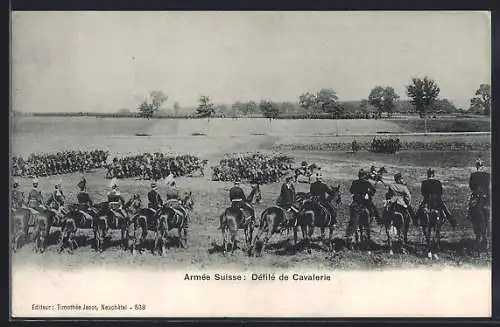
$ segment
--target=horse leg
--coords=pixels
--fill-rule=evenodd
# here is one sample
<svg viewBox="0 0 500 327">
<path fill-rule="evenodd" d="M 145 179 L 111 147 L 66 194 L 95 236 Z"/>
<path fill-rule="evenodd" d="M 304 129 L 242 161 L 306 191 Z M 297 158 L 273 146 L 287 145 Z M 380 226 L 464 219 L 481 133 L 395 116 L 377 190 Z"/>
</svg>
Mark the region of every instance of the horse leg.
<svg viewBox="0 0 500 327">
<path fill-rule="evenodd" d="M 329 252 L 331 252 L 335 253 L 335 248 L 333 242 L 333 234 L 334 228 L 335 227 L 331 226 L 329 228 L 329 237 L 328 241 L 329 247 Z"/>
<path fill-rule="evenodd" d="M 386 231 L 388 247 L 389 247 L 389 254 L 392 256 L 394 254 L 393 245 L 392 239 L 390 233 L 391 226 L 392 225 L 388 224 L 385 229 Z"/>
<path fill-rule="evenodd" d="M 322 247 L 324 245 L 325 233 L 325 227 L 320 227 L 320 243 Z"/>
<path fill-rule="evenodd" d="M 440 237 L 441 239 L 440 230 L 440 226 L 436 227 L 435 236 L 435 252 L 433 255 L 434 259 L 439 259 L 438 255 L 436 254 L 441 251 L 440 242 Z"/>
<path fill-rule="evenodd" d="M 312 253 L 311 249 L 311 245 L 312 239 L 314 232 L 314 228 L 312 225 L 308 225 L 310 226 L 307 226 L 307 237 L 306 241 L 307 253 L 310 254 Z"/>
</svg>

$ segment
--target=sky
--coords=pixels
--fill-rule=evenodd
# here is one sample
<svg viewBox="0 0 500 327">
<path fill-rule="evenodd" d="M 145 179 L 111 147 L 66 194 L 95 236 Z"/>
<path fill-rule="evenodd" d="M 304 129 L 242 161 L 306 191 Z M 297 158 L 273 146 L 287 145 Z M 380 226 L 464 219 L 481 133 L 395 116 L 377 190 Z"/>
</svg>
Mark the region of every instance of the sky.
<svg viewBox="0 0 500 327">
<path fill-rule="evenodd" d="M 215 103 L 268 99 L 275 101 L 296 101 L 303 92 L 316 92 L 323 88 L 334 88 L 342 102 L 366 98 L 374 85 L 391 86 L 405 99 L 405 86 L 411 82 L 411 78 L 429 76 L 437 82 L 441 90 L 440 97 L 449 99 L 459 106 L 465 107 L 481 83 L 490 83 L 491 54 L 490 17 L 488 12 L 212 12 L 83 12 L 16 12 L 12 14 L 11 43 L 12 109 L 25 112 L 114 112 L 122 108 L 135 109 L 151 90 L 161 90 L 168 96 L 167 109 L 177 101 L 181 107 L 195 106 L 200 95 L 209 95 Z"/>
</svg>

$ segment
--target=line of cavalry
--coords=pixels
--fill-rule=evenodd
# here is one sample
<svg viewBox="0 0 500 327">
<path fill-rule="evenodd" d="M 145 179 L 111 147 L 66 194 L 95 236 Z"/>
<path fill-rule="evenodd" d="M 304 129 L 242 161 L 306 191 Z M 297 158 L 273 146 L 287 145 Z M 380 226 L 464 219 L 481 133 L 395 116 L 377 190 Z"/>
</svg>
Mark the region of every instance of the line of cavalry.
<svg viewBox="0 0 500 327">
<path fill-rule="evenodd" d="M 84 177 L 79 183 L 78 204 L 65 204 L 60 183 L 45 203 L 42 198 L 36 177 L 26 203 L 17 183 L 13 184 L 11 224 L 12 246 L 14 250 L 19 248 L 22 240 L 29 240 L 29 228 L 33 227 L 34 250 L 41 253 L 47 248 L 47 241 L 51 227 L 61 227 L 61 233 L 58 242 L 59 252 L 68 249 L 71 254 L 76 247 L 75 234 L 78 229 L 93 229 L 95 250 L 102 253 L 110 240 L 110 230 L 120 230 L 122 247 L 134 253 L 143 251 L 148 231 L 154 232 L 153 254 L 163 255 L 167 248 L 167 236 L 171 230 L 177 229 L 177 247 L 186 247 L 189 223 L 195 203 L 191 191 L 181 196 L 174 180 L 169 180 L 166 201 L 162 200 L 155 182 L 151 184 L 152 189 L 148 194 L 148 207 L 143 207 L 139 194 L 135 194 L 126 202 L 120 193 L 117 180 L 112 179 L 107 201 L 93 204 L 86 190 L 86 181 Z M 325 245 L 329 252 L 335 252 L 332 236 L 337 224 L 338 207 L 341 203 L 340 185 L 331 187 L 323 183 L 321 173 L 317 173 L 308 193 L 294 191 L 293 181 L 297 179 L 297 175 L 287 177 L 276 204 L 264 209 L 258 220 L 253 204 L 262 198 L 259 185 L 254 185 L 247 199 L 237 180 L 229 192 L 231 204 L 219 215 L 223 242 L 222 247 L 223 253 L 233 253 L 238 246 L 238 232 L 243 229 L 245 237 L 245 249 L 248 255 L 261 255 L 272 235 L 294 230 L 294 250 L 296 248 L 300 227 L 306 251 L 311 254 L 312 237 L 316 227 L 321 231 L 321 243 Z M 394 183 L 386 184 L 382 175 L 388 171 L 383 167 L 377 170 L 372 166 L 369 171 L 359 170 L 358 179 L 351 184 L 352 202 L 349 207 L 350 217 L 346 231 L 347 247 L 352 250 L 368 249 L 371 242 L 371 226 L 374 218 L 385 229 L 390 255 L 397 251 L 407 254 L 408 234 L 411 223 L 422 230 L 426 240 L 426 251 L 429 258 L 437 259 L 440 248 L 440 230 L 447 221 L 454 227 L 456 223 L 443 202 L 443 188 L 441 182 L 434 178 L 435 173 L 431 168 L 427 172 L 428 179 L 422 182 L 423 201 L 415 213 L 411 205 L 411 196 L 401 173 L 394 174 Z M 488 237 L 490 230 L 490 174 L 483 170 L 483 162 L 478 159 L 469 180 L 471 194 L 467 219 L 471 221 L 476 239 L 475 253 L 488 249 Z M 375 193 L 375 185 L 380 182 L 388 188 L 382 216 L 371 200 Z M 329 229 L 329 239 L 325 239 L 325 229 Z M 395 233 L 397 241 L 392 240 Z"/>
</svg>

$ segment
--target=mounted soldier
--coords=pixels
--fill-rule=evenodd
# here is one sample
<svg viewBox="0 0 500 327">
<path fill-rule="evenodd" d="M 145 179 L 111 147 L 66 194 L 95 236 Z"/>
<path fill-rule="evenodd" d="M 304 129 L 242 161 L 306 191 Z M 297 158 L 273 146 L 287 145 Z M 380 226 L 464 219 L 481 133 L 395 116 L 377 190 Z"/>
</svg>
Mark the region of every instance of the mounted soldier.
<svg viewBox="0 0 500 327">
<path fill-rule="evenodd" d="M 41 190 L 39 188 L 39 181 L 36 177 L 32 182 L 32 189 L 29 191 L 28 196 L 28 207 L 34 210 L 43 209 L 45 209 Z"/>
<path fill-rule="evenodd" d="M 489 216 L 490 204 L 490 174 L 486 171 L 485 171 L 483 162 L 481 159 L 477 159 L 475 165 L 476 171 L 472 172 L 469 179 L 469 187 L 471 191 L 471 195 L 469 201 L 467 219 L 470 220 L 471 212 L 471 208 L 475 205 L 480 204 L 483 208 L 486 217 Z"/>
<path fill-rule="evenodd" d="M 441 181 L 435 178 L 435 171 L 430 168 L 427 171 L 427 179 L 421 182 L 421 193 L 423 200 L 419 208 L 420 211 L 424 208 L 430 209 L 430 207 L 436 207 L 432 209 L 438 209 L 446 219 L 449 220 L 452 226 L 456 225 L 456 221 L 452 216 L 445 204 L 442 198 L 443 192 L 443 187 Z M 414 225 L 418 225 L 416 219 L 413 220 Z"/>
<path fill-rule="evenodd" d="M 405 210 L 409 214 L 411 218 L 415 221 L 415 214 L 413 209 L 411 205 L 411 195 L 409 190 L 400 172 L 394 175 L 394 179 L 395 183 L 388 184 L 389 189 L 386 195 L 388 203 L 386 209 L 391 211 L 396 208 L 394 206 L 399 206 Z"/>
<path fill-rule="evenodd" d="M 19 185 L 17 181 L 14 181 L 12 185 L 13 188 L 11 194 L 11 208 L 13 212 L 22 207 L 25 205 L 24 198 L 24 194 L 23 192 L 19 190 Z"/>
<path fill-rule="evenodd" d="M 147 195 L 148 197 L 148 208 L 153 210 L 156 213 L 157 210 L 163 206 L 163 201 L 158 191 L 157 183 L 153 182 L 151 184 L 151 191 L 149 191 Z"/>
<path fill-rule="evenodd" d="M 92 206 L 93 206 L 92 200 L 86 190 L 86 179 L 83 177 L 77 185 L 79 192 L 77 195 L 78 206 L 79 212 L 83 215 L 86 220 L 90 220 L 91 221 L 96 213 Z"/>
<path fill-rule="evenodd" d="M 125 201 L 120 192 L 118 188 L 118 183 L 116 179 L 113 179 L 110 184 L 110 186 L 112 189 L 107 195 L 108 202 L 109 208 L 113 214 L 117 215 L 118 216 L 127 217 L 127 214 L 124 209 Z"/>
<path fill-rule="evenodd" d="M 293 207 L 296 198 L 296 194 L 294 186 L 292 182 L 294 177 L 289 176 L 284 183 L 281 188 L 280 194 L 277 200 L 277 205 L 281 207 L 285 210 L 286 214 L 286 220 L 292 220 L 294 212 L 296 213 L 298 210 Z"/>
<path fill-rule="evenodd" d="M 229 191 L 229 197 L 232 207 L 238 208 L 243 219 L 245 218 L 244 213 L 244 209 L 250 213 L 250 219 L 255 220 L 255 213 L 254 208 L 248 203 L 244 192 L 240 185 L 239 179 L 235 179 L 233 187 Z M 220 224 L 219 229 L 223 228 L 222 227 L 222 214 L 220 217 Z"/>
<path fill-rule="evenodd" d="M 46 210 L 43 200 L 42 192 L 39 188 L 39 180 L 35 177 L 32 182 L 32 188 L 28 194 L 28 207 L 30 211 L 30 218 L 29 225 L 33 225 L 34 223 L 35 216 L 42 212 Z"/>
<path fill-rule="evenodd" d="M 322 176 L 319 172 L 315 176 L 315 181 L 310 186 L 310 193 L 311 197 L 327 210 L 333 217 L 335 210 L 331 204 L 327 200 L 327 195 L 334 196 L 335 192 L 322 181 Z"/>
<path fill-rule="evenodd" d="M 65 196 L 62 190 L 61 182 L 59 182 L 53 187 L 55 188 L 46 204 L 53 209 L 57 210 L 62 207 L 64 206 L 65 200 Z"/>
</svg>

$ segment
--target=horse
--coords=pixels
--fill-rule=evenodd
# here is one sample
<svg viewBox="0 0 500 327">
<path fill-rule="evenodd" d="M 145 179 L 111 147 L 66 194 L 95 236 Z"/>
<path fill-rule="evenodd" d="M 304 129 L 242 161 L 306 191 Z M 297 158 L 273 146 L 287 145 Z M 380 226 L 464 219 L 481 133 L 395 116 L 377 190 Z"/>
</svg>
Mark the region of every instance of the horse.
<svg viewBox="0 0 500 327">
<path fill-rule="evenodd" d="M 130 221 L 128 229 L 129 237 L 129 248 L 133 255 L 137 249 L 140 252 L 142 252 L 142 247 L 149 231 L 157 232 L 158 228 L 159 219 L 159 215 L 161 212 L 161 208 L 156 210 L 151 208 L 139 208 L 136 212 L 132 217 Z M 155 254 L 155 248 L 153 248 L 151 253 Z"/>
<path fill-rule="evenodd" d="M 70 254 L 73 254 L 73 249 L 79 245 L 76 242 L 75 237 L 77 230 L 77 219 L 75 219 L 74 215 L 68 214 L 64 217 L 61 229 L 61 237 L 59 245 L 59 254 L 68 246 Z"/>
<path fill-rule="evenodd" d="M 408 233 L 410 225 L 411 219 L 408 210 L 399 204 L 395 203 L 393 204 L 388 204 L 384 210 L 382 217 L 382 224 L 384 225 L 386 233 L 388 240 L 389 254 L 393 255 L 395 250 L 394 246 L 394 242 L 392 241 L 391 234 L 397 234 L 398 242 L 401 248 L 402 253 L 405 254 L 407 253 L 406 248 L 408 244 Z"/>
<path fill-rule="evenodd" d="M 166 244 L 166 236 L 169 231 L 175 228 L 178 230 L 178 239 L 177 246 L 179 247 L 187 248 L 187 230 L 190 218 L 190 213 L 194 208 L 194 202 L 192 192 L 188 192 L 181 200 L 173 199 L 168 199 L 159 211 L 157 217 L 157 227 L 155 233 L 155 239 L 153 253 L 159 249 L 160 255 L 164 255 Z"/>
<path fill-rule="evenodd" d="M 350 205 L 350 219 L 349 223 L 347 227 L 347 235 L 348 239 L 352 238 L 352 234 L 354 234 L 354 242 L 355 248 L 359 250 L 361 247 L 361 245 L 367 245 L 371 238 L 371 222 L 370 211 L 366 205 L 357 201 L 356 202 L 352 201 L 354 202 Z M 353 249 L 352 242 L 349 239 L 348 245 L 348 249 Z"/>
<path fill-rule="evenodd" d="M 251 252 L 252 241 L 255 221 L 254 222 L 255 217 L 244 207 L 240 208 L 235 202 L 231 206 L 226 208 L 220 217 L 221 223 L 221 228 L 223 243 L 223 250 L 225 255 L 228 252 L 233 253 L 237 245 L 237 231 L 243 228 L 245 236 L 245 242 L 247 247 L 247 251 Z M 251 207 L 251 205 L 256 195 L 256 201 L 261 201 L 261 196 L 260 185 L 257 183 L 252 189 L 246 201 Z"/>
<path fill-rule="evenodd" d="M 325 228 L 329 228 L 329 237 L 327 247 L 329 252 L 334 252 L 333 241 L 333 232 L 336 222 L 336 206 L 341 204 L 341 199 L 340 184 L 335 187 L 332 187 L 332 194 L 327 197 L 326 201 L 329 203 L 333 210 L 332 212 L 322 205 L 317 197 L 310 197 L 304 201 L 299 216 L 299 220 L 298 224 L 300 225 L 304 235 L 308 253 L 311 253 L 310 243 L 313 235 L 315 227 L 320 227 L 321 235 L 320 239 L 322 244 L 324 243 L 325 233 Z"/>
<path fill-rule="evenodd" d="M 490 234 L 491 226 L 490 217 L 489 202 L 486 197 L 477 197 L 471 200 L 470 207 L 470 219 L 473 227 L 473 231 L 475 235 L 475 248 L 478 252 L 482 249 L 488 249 L 489 245 L 488 235 Z"/>
<path fill-rule="evenodd" d="M 129 224 L 129 216 L 134 213 L 129 211 L 137 209 L 140 205 L 141 200 L 138 194 L 134 194 L 130 200 L 126 202 L 123 208 L 125 212 L 125 217 L 121 214 L 116 214 L 114 210 L 118 209 L 114 203 L 110 207 L 110 203 L 106 202 L 100 203 L 98 206 L 98 213 L 95 217 L 93 223 L 95 245 L 96 251 L 101 252 L 104 250 L 106 237 L 109 230 L 114 230 L 119 229 L 121 233 L 121 243 L 123 248 L 128 248 Z"/>
<path fill-rule="evenodd" d="M 70 204 L 68 207 L 68 213 L 63 217 L 61 229 L 62 237 L 60 240 L 60 253 L 67 246 L 69 247 L 70 253 L 73 253 L 74 248 L 79 246 L 78 245 L 75 239 L 76 234 L 79 229 L 93 229 L 93 225 L 94 219 L 97 214 L 97 210 L 91 207 L 87 209 L 85 213 L 80 209 L 80 204 Z"/>
<path fill-rule="evenodd" d="M 15 251 L 21 247 L 23 243 L 29 241 L 29 227 L 35 227 L 34 221 L 30 223 L 31 213 L 29 209 L 23 206 L 11 211 L 11 245 L 13 250 Z"/>
</svg>

